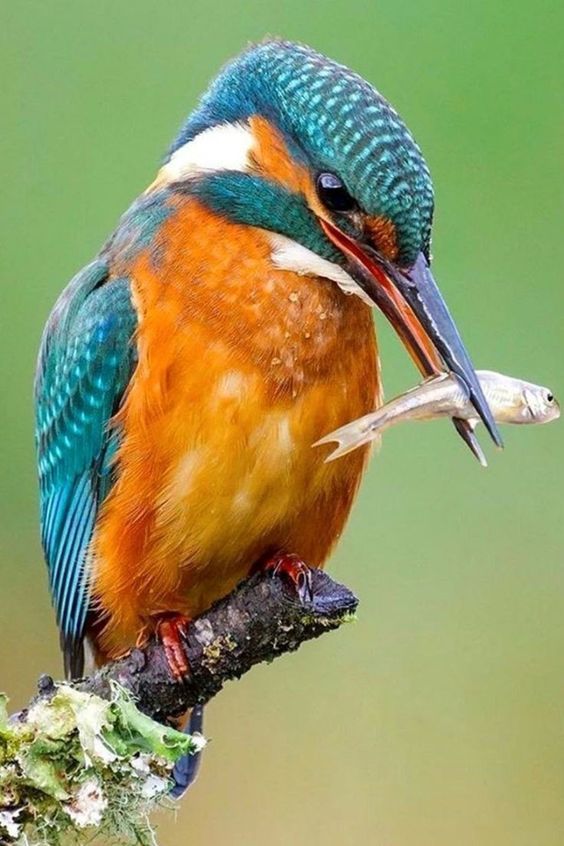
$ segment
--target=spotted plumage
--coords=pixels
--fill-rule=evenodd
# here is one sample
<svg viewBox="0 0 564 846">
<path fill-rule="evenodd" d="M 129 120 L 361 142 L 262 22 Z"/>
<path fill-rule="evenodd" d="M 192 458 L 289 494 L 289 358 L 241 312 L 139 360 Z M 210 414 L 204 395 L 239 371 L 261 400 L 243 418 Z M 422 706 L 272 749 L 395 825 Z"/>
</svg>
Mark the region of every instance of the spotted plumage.
<svg viewBox="0 0 564 846">
<path fill-rule="evenodd" d="M 434 201 L 432 184 L 428 169 L 419 148 L 402 120 L 381 94 L 358 74 L 304 46 L 282 41 L 272 41 L 250 49 L 225 68 L 203 98 L 198 109 L 190 116 L 171 149 L 169 155 L 207 128 L 226 122 L 244 121 L 255 115 L 261 115 L 282 131 L 296 161 L 315 165 L 317 169 L 337 172 L 368 214 L 392 220 L 401 231 L 402 259 L 409 263 L 429 243 Z"/>
<path fill-rule="evenodd" d="M 378 305 L 392 322 L 421 370 L 427 374 L 449 366 L 466 381 L 477 410 L 497 437 L 470 362 L 427 266 L 434 196 L 428 170 L 417 145 L 397 114 L 374 88 L 351 71 L 303 46 L 274 40 L 249 49 L 222 71 L 179 133 L 154 181 L 124 216 L 97 258 L 71 281 L 54 308 L 43 337 L 36 382 L 37 434 L 43 544 L 68 673 L 76 675 L 83 669 L 82 642 L 87 638 L 99 663 L 117 656 L 157 629 L 164 618 L 189 619 L 227 592 L 260 561 L 287 553 L 322 567 L 347 519 L 368 456 L 362 449 L 330 465 L 312 444 L 328 432 L 372 410 L 382 396 L 370 304 Z"/>
</svg>

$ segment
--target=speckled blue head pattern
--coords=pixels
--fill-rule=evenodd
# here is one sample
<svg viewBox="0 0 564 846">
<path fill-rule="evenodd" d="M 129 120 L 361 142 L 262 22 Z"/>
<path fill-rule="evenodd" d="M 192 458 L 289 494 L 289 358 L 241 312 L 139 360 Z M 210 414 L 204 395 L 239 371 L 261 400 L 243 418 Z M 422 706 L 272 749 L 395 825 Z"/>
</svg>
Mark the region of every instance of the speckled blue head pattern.
<svg viewBox="0 0 564 846">
<path fill-rule="evenodd" d="M 419 251 L 428 251 L 433 211 L 433 188 L 428 168 L 419 148 L 405 125 L 390 105 L 369 83 L 345 67 L 302 45 L 281 41 L 271 41 L 252 47 L 226 66 L 203 97 L 198 108 L 187 121 L 171 149 L 170 154 L 204 130 L 220 124 L 242 121 L 254 115 L 263 116 L 283 132 L 293 153 L 313 170 L 334 172 L 340 176 L 348 190 L 367 214 L 388 218 L 395 226 L 400 259 L 404 265 L 414 261 Z"/>
</svg>

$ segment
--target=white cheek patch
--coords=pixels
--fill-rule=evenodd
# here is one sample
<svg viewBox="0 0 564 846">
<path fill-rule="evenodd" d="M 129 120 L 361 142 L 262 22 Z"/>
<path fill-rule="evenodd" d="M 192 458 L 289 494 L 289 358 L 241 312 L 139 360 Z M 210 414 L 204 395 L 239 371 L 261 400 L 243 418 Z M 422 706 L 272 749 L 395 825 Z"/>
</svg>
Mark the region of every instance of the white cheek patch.
<svg viewBox="0 0 564 846">
<path fill-rule="evenodd" d="M 204 130 L 193 139 L 177 149 L 159 172 L 156 180 L 148 190 L 181 181 L 204 172 L 225 171 L 251 172 L 252 168 L 251 153 L 256 144 L 256 140 L 249 126 L 243 123 L 217 125 Z M 344 294 L 357 296 L 372 308 L 374 304 L 351 276 L 339 266 L 319 256 L 314 252 L 285 236 L 275 233 L 269 233 L 272 246 L 271 258 L 275 267 L 304 275 L 314 275 L 336 282 Z"/>
<path fill-rule="evenodd" d="M 219 125 L 208 128 L 176 150 L 159 172 L 157 179 L 160 185 L 184 180 L 189 177 L 204 172 L 227 170 L 244 172 L 249 171 L 251 166 L 250 153 L 255 143 L 255 139 L 248 125 L 241 123 Z"/>
<path fill-rule="evenodd" d="M 334 281 L 346 295 L 356 295 L 368 305 L 373 308 L 374 304 L 362 289 L 347 272 L 339 266 L 319 256 L 312 251 L 289 238 L 276 233 L 269 233 L 272 246 L 271 260 L 276 267 L 283 270 L 289 270 L 301 275 L 315 275 Z"/>
</svg>

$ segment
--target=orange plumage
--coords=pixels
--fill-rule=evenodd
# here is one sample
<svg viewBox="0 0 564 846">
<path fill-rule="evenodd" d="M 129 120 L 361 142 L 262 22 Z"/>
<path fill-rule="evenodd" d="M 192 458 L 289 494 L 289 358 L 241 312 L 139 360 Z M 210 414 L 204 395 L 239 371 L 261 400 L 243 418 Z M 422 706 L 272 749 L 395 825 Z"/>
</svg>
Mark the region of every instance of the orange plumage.
<svg viewBox="0 0 564 846">
<path fill-rule="evenodd" d="M 370 309 L 355 297 L 346 297 L 330 282 L 272 268 L 267 233 L 225 221 L 190 198 L 176 197 L 178 207 L 157 236 L 158 270 L 144 252 L 131 269 L 139 326 L 137 336 L 139 362 L 118 417 L 123 434 L 118 456 L 119 478 L 103 506 L 91 547 L 93 600 L 104 622 L 95 643 L 101 655 L 110 658 L 130 648 L 162 613 L 176 611 L 191 618 L 231 590 L 263 553 L 280 548 L 299 554 L 309 565 L 321 566 L 339 536 L 349 512 L 368 455 L 361 450 L 336 463 L 324 464 L 325 451 L 311 446 L 322 434 L 373 409 L 378 390 L 376 348 Z"/>
<path fill-rule="evenodd" d="M 356 74 L 304 46 L 274 40 L 251 48 L 224 68 L 179 132 L 155 181 L 127 212 L 100 254 L 72 279 L 54 307 L 43 336 L 35 388 L 42 539 L 68 676 L 83 674 L 85 638 L 90 639 L 99 662 L 120 655 L 156 629 L 172 672 L 180 678 L 187 670 L 180 634 L 187 621 L 231 590 L 254 566 L 276 567 L 299 587 L 307 565 L 322 566 L 344 526 L 367 459 L 366 448 L 326 464 L 327 449 L 311 446 L 330 431 L 371 411 L 381 398 L 378 360 L 370 307 L 381 308 L 425 377 L 448 369 L 458 375 L 496 444 L 502 443 L 470 359 L 430 270 L 430 242 L 434 200 L 428 168 L 408 129 L 382 96 Z M 481 452 L 471 429 L 459 420 L 456 428 L 477 456 Z"/>
</svg>

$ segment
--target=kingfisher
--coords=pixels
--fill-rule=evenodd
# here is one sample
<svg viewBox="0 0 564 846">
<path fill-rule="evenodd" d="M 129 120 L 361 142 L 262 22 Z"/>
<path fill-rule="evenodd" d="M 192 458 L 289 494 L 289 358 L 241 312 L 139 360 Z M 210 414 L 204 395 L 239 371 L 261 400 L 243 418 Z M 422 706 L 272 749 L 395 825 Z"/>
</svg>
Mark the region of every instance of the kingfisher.
<svg viewBox="0 0 564 846">
<path fill-rule="evenodd" d="M 382 401 L 380 366 L 372 315 L 374 305 L 389 319 L 418 368 L 425 376 L 447 370 L 457 374 L 495 443 L 502 443 L 470 359 L 430 270 L 430 246 L 434 201 L 432 181 L 422 153 L 403 121 L 379 92 L 356 73 L 301 44 L 272 39 L 246 49 L 220 72 L 178 133 L 152 183 L 128 209 L 97 256 L 72 279 L 55 304 L 43 334 L 35 383 L 36 425 L 42 540 L 67 677 L 83 674 L 86 649 L 98 665 L 116 658 L 155 634 L 162 639 L 171 670 L 179 677 L 188 671 L 181 638 L 190 622 L 257 568 L 280 571 L 302 595 L 308 590 L 308 567 L 322 567 L 343 530 L 368 459 L 367 447 L 327 464 L 327 450 L 312 447 L 323 435 L 375 409 Z"/>
</svg>

